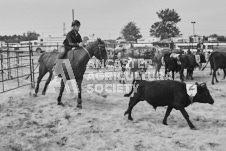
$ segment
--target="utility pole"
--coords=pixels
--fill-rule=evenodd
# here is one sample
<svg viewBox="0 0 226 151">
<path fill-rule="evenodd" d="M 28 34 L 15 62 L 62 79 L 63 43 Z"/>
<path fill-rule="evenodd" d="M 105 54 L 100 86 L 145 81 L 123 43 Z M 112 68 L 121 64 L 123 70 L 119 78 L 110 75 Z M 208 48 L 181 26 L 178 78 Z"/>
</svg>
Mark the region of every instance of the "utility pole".
<svg viewBox="0 0 226 151">
<path fill-rule="evenodd" d="M 193 38 L 195 38 L 195 28 L 194 24 L 197 23 L 193 21 L 191 22 L 193 25 Z M 192 48 L 193 50 L 193 45 L 194 39 L 192 39 Z"/>
<path fill-rule="evenodd" d="M 74 21 L 74 9 L 72 9 L 72 21 Z"/>
<path fill-rule="evenodd" d="M 66 35 L 65 30 L 66 30 L 65 27 L 65 23 L 63 23 L 63 36 L 65 36 Z"/>
<path fill-rule="evenodd" d="M 193 24 L 193 35 L 195 36 L 195 28 L 194 24 L 197 22 L 192 21 L 194 22 L 190 22 Z"/>
</svg>

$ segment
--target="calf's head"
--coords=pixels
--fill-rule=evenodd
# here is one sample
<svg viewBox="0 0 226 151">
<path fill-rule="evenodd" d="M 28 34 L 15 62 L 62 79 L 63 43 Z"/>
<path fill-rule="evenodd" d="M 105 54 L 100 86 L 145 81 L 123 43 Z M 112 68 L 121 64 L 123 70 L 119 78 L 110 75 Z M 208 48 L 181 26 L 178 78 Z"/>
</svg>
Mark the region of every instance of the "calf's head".
<svg viewBox="0 0 226 151">
<path fill-rule="evenodd" d="M 209 92 L 208 87 L 207 89 L 206 83 L 202 83 L 200 84 L 196 83 L 197 87 L 197 93 L 194 98 L 194 102 L 205 103 L 213 104 L 214 102 L 213 98 L 212 97 Z"/>
</svg>

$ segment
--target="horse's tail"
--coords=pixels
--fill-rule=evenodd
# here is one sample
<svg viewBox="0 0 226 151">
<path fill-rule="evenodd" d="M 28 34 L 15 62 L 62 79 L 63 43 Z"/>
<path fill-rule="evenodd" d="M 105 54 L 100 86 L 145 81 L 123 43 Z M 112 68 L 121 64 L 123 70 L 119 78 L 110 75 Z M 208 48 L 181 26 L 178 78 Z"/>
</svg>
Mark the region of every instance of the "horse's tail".
<svg viewBox="0 0 226 151">
<path fill-rule="evenodd" d="M 34 69 L 33 73 L 34 71 L 35 73 L 35 71 L 40 64 L 39 61 L 38 63 Z M 31 74 L 30 74 L 24 79 L 28 79 L 29 78 Z"/>
<path fill-rule="evenodd" d="M 46 52 L 42 53 L 38 60 L 38 62 L 39 64 L 41 60 L 45 54 L 45 53 Z"/>
<path fill-rule="evenodd" d="M 43 57 L 45 53 L 46 52 L 42 53 L 38 60 L 38 62 L 36 66 L 37 67 L 35 67 L 33 72 L 35 72 L 35 71 L 40 64 L 40 62 Z M 24 79 L 28 79 L 30 77 L 30 73 L 29 75 Z"/>
<path fill-rule="evenodd" d="M 127 94 L 124 95 L 124 97 L 128 97 L 132 94 L 134 89 L 135 79 L 133 79 L 132 86 L 132 87 L 131 91 Z"/>
<path fill-rule="evenodd" d="M 202 72 L 204 70 L 211 59 L 212 59 L 214 53 L 215 55 L 215 52 L 214 52 L 212 53 L 210 54 L 212 55 L 210 55 L 208 60 L 206 64 L 202 69 Z"/>
</svg>

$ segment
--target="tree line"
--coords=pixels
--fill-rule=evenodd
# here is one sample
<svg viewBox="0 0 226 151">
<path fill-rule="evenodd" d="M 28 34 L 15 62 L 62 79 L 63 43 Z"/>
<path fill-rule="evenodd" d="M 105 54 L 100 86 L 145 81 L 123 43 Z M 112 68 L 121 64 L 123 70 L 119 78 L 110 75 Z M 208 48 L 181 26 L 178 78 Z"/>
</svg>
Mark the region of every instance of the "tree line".
<svg viewBox="0 0 226 151">
<path fill-rule="evenodd" d="M 0 41 L 3 41 L 7 43 L 20 43 L 18 42 L 22 41 L 37 40 L 40 35 L 37 33 L 33 31 L 29 31 L 25 33 L 22 34 L 24 35 L 17 35 L 15 34 L 11 36 L 10 34 L 10 36 L 6 35 L 2 36 L 0 34 Z"/>
<path fill-rule="evenodd" d="M 166 39 L 172 38 L 173 37 L 177 37 L 182 35 L 180 30 L 178 26 L 177 25 L 181 20 L 181 19 L 178 13 L 173 9 L 166 8 L 168 9 L 161 10 L 157 12 L 156 13 L 159 19 L 159 21 L 155 22 L 150 28 L 150 36 L 154 36 L 160 38 L 161 40 Z M 137 41 L 137 39 L 143 38 L 140 32 L 140 28 L 137 26 L 135 22 L 130 22 L 125 26 L 124 26 L 121 32 L 123 38 L 128 41 Z M 226 42 L 226 37 L 222 35 L 212 34 L 213 35 L 209 35 L 209 37 L 216 37 L 219 42 Z M 117 38 L 120 39 L 121 37 Z"/>
</svg>

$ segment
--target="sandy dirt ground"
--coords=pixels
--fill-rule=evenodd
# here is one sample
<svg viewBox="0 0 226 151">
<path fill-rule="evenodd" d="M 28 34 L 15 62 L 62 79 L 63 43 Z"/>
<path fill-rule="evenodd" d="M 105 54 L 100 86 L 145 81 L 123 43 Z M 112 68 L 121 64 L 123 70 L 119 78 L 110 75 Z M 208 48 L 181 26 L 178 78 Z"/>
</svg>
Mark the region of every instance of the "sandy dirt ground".
<svg viewBox="0 0 226 151">
<path fill-rule="evenodd" d="M 196 126 L 198 130 L 191 130 L 180 112 L 176 110 L 172 111 L 168 119 L 168 126 L 163 125 L 162 122 L 167 107 L 160 107 L 155 111 L 153 107 L 144 102 L 138 103 L 133 110 L 132 115 L 134 120 L 130 122 L 124 114 L 128 106 L 129 98 L 123 97 L 123 93 L 87 93 L 86 85 L 91 83 L 95 84 L 118 83 L 118 80 L 106 81 L 89 81 L 84 78 L 83 87 L 83 109 L 76 109 L 77 101 L 76 103 L 77 94 L 69 93 L 64 93 L 62 100 L 66 107 L 57 106 L 57 98 L 59 89 L 54 93 L 47 93 L 44 97 L 40 92 L 36 98 L 31 95 L 33 91 L 28 87 L 21 88 L 16 90 L 1 94 L 0 99 L 0 151 L 74 151 L 78 150 L 87 151 L 106 151 L 110 150 L 123 151 L 170 151 L 181 150 L 179 151 L 194 150 L 212 151 L 210 150 L 224 151 L 226 147 L 226 80 L 221 80 L 223 75 L 218 76 L 220 82 L 214 85 L 210 84 L 209 68 L 202 72 L 196 69 L 194 73 L 194 80 L 185 81 L 188 83 L 201 82 L 206 82 L 211 94 L 215 101 L 214 105 L 195 103 L 186 108 L 192 122 Z M 40 91 L 43 87 L 43 82 L 40 89 Z"/>
</svg>

